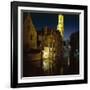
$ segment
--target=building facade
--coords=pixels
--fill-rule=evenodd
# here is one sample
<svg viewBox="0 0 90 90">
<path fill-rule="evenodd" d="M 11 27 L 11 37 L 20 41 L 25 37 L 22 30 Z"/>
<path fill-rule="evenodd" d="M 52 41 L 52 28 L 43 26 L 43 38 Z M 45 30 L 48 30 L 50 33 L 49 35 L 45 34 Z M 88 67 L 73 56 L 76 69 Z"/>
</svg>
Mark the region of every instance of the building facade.
<svg viewBox="0 0 90 90">
<path fill-rule="evenodd" d="M 32 20 L 30 15 L 26 17 L 24 24 L 23 34 L 23 38 L 24 42 L 23 40 L 25 49 L 28 49 L 26 48 L 31 49 L 36 49 L 37 47 L 37 33 L 34 25 L 33 24 Z"/>
</svg>

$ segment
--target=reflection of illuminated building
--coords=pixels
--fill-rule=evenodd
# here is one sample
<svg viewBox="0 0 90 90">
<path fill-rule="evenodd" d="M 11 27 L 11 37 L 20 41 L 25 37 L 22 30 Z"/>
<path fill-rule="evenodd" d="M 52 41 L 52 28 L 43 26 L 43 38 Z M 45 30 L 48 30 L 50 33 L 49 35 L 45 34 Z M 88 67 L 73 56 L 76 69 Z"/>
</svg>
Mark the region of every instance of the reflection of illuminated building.
<svg viewBox="0 0 90 90">
<path fill-rule="evenodd" d="M 58 22 L 57 29 L 61 34 L 62 38 L 64 35 L 64 16 L 62 15 L 58 15 Z"/>
<path fill-rule="evenodd" d="M 52 67 L 53 61 L 52 54 L 53 56 L 52 52 L 53 54 L 52 49 L 53 48 L 48 47 L 44 47 L 43 54 L 42 59 L 43 57 L 43 70 L 46 71 L 50 72 L 50 71 Z"/>
<path fill-rule="evenodd" d="M 42 53 L 42 59 L 43 59 L 43 69 L 47 73 L 48 72 L 48 73 L 56 73 L 57 67 L 59 69 L 63 65 L 59 64 L 62 61 L 62 57 L 63 55 L 62 55 L 62 50 L 63 48 L 62 48 L 62 37 L 59 31 L 55 30 L 55 29 L 51 29 L 49 30 L 49 28 L 48 27 L 44 29 L 43 35 L 42 35 L 43 41 L 42 42 L 44 43 L 42 44 L 43 50 L 42 51 L 43 53 Z M 57 65 L 58 63 L 59 65 Z M 59 66 L 59 68 L 58 67 Z"/>
<path fill-rule="evenodd" d="M 43 54 L 43 58 L 49 58 L 49 47 L 44 47 Z"/>
</svg>

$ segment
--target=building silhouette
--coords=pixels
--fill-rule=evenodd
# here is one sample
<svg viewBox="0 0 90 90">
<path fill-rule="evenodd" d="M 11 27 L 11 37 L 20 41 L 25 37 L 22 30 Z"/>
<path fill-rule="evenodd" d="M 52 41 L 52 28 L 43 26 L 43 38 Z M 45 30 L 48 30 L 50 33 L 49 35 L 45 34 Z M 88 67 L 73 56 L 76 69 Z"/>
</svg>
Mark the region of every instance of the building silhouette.
<svg viewBox="0 0 90 90">
<path fill-rule="evenodd" d="M 71 73 L 78 74 L 79 72 L 79 32 L 75 32 L 71 34 L 70 39 L 71 50 L 70 53 L 70 57 L 71 67 L 70 65 L 71 69 Z"/>
</svg>

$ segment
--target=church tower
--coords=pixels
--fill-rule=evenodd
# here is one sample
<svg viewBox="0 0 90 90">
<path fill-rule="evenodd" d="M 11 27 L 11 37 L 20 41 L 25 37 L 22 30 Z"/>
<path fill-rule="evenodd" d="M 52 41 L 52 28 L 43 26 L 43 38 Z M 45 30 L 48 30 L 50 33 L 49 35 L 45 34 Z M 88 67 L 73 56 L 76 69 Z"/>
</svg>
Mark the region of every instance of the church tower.
<svg viewBox="0 0 90 90">
<path fill-rule="evenodd" d="M 64 36 L 64 16 L 60 14 L 58 16 L 58 21 L 57 30 L 61 33 L 62 39 Z"/>
</svg>

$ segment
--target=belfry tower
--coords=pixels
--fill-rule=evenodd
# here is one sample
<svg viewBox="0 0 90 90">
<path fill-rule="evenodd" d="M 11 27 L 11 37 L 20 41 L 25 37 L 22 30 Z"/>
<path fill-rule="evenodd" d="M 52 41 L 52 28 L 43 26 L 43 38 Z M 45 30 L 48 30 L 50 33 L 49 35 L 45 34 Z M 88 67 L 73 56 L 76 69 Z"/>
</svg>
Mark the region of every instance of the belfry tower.
<svg viewBox="0 0 90 90">
<path fill-rule="evenodd" d="M 64 36 L 64 16 L 60 14 L 58 16 L 58 21 L 57 30 L 61 33 L 62 39 Z"/>
</svg>

